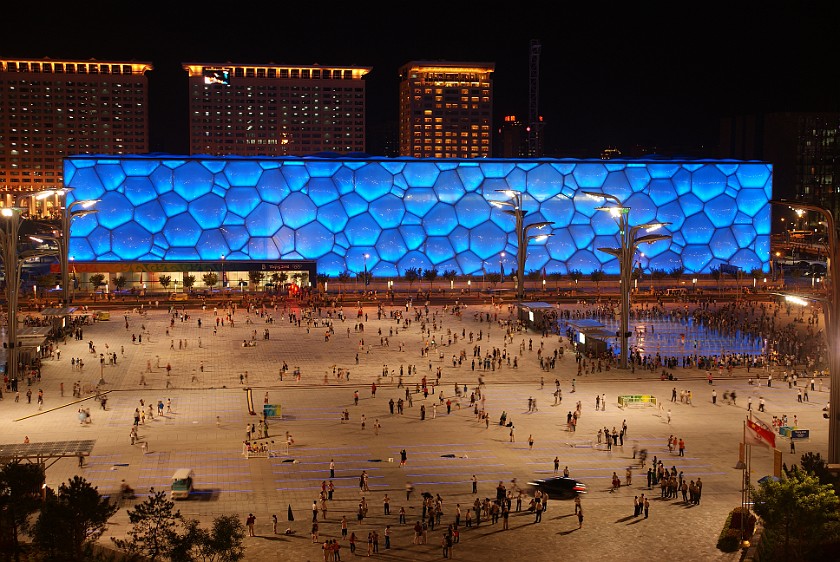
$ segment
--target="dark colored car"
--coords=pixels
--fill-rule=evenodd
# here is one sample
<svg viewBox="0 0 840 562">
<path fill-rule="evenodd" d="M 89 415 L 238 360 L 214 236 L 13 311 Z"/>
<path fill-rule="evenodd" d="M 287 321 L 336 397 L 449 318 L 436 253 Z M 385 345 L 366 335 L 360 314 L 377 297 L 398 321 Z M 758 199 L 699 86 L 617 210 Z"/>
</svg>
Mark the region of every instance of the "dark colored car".
<svg viewBox="0 0 840 562">
<path fill-rule="evenodd" d="M 586 485 L 576 479 L 559 476 L 550 478 L 530 481 L 528 485 L 535 489 L 539 489 L 544 492 L 549 494 L 549 497 L 553 499 L 572 499 L 581 494 L 585 494 L 587 490 Z"/>
</svg>

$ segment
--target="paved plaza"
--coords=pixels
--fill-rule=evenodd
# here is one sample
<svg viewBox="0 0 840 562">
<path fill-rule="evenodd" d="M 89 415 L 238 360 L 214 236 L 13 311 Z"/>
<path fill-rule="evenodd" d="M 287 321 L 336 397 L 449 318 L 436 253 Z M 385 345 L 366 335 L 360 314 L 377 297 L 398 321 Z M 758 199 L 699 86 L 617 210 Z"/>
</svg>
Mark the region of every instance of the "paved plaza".
<svg viewBox="0 0 840 562">
<path fill-rule="evenodd" d="M 355 306 L 344 306 L 345 320 L 335 319 L 335 333 L 326 339 L 324 324 L 290 323 L 290 314 L 303 314 L 298 308 L 268 310 L 274 321 L 239 308 L 234 315 L 235 325 L 215 323 L 226 311 L 187 307 L 187 320 L 172 319 L 164 302 L 144 315 L 129 306 L 111 310 L 111 320 L 84 327 L 83 339 L 60 344 L 60 359 L 45 359 L 41 383 L 33 382 L 33 393 L 44 388 L 44 409 L 26 401 L 24 380 L 19 403 L 7 392 L 0 407 L 2 443 L 95 439 L 96 443 L 83 469 L 75 459 L 61 459 L 46 470 L 51 488 L 79 473 L 105 493 L 116 493 L 123 478 L 144 498 L 150 489 L 168 489 L 170 475 L 184 466 L 195 470 L 197 494 L 176 504 L 182 513 L 208 524 L 219 514 L 256 515 L 255 537 L 245 537 L 246 561 L 323 561 L 322 541 L 339 537 L 342 515 L 360 540 L 356 555 L 367 555 L 367 532 L 379 531 L 381 559 L 424 561 L 442 559 L 441 538 L 459 503 L 465 512 L 474 502 L 470 479 L 476 474 L 479 498 L 494 498 L 499 481 L 508 486 L 553 475 L 553 458 L 589 487 L 582 501 L 585 517 L 580 530 L 572 501 L 551 500 L 540 524 L 526 511 L 511 514 L 509 531 L 488 522 L 462 530 L 453 558 L 479 560 L 526 555 L 528 560 L 682 560 L 737 560 L 738 554 L 723 554 L 714 547 L 728 512 L 740 503 L 741 470 L 735 470 L 748 397 L 766 399 L 765 421 L 783 413 L 811 431 L 811 440 L 797 443 L 797 455 L 790 454 L 787 440 L 776 443 L 788 464 L 808 450 L 826 454 L 826 425 L 821 415 L 829 393 L 827 378 L 803 404 L 786 384 L 749 386 L 746 368 L 708 385 L 705 370 L 674 368 L 677 381 L 661 381 L 658 373 L 611 370 L 578 377 L 574 354 L 565 339 L 526 331 L 506 340 L 498 320 L 509 319 L 508 306 L 469 305 L 460 316 L 441 306 L 430 306 L 427 333 L 399 300 L 379 320 L 375 306 L 366 306 L 360 319 Z M 645 475 L 632 458 L 636 447 L 704 483 L 700 505 L 660 499 L 659 489 L 648 490 Z M 259 416 L 249 414 L 246 388 L 251 388 L 255 410 L 261 412 L 264 401 L 280 405 L 281 418 L 269 420 L 269 458 L 244 458 L 245 424 L 258 424 Z M 412 545 L 413 524 L 420 517 L 420 493 L 440 494 L 444 503 L 443 525 L 428 533 L 428 544 Z M 311 507 L 329 473 L 330 459 L 335 461 L 335 492 L 324 521 L 318 513 L 320 543 L 310 540 Z M 476 345 L 482 357 L 495 346 L 519 363 L 488 371 L 471 365 Z M 623 447 L 597 447 L 597 429 L 619 427 L 625 419 L 629 429 Z M 171 404 L 139 425 L 139 444 L 129 442 L 134 410 L 143 404 Z M 617 397 L 623 394 L 653 394 L 661 407 L 618 408 Z M 127 502 L 112 520 L 102 542 L 125 535 L 128 525 L 126 510 L 139 500 Z M 772 472 L 772 452 L 754 447 L 752 481 Z M 92 388 L 103 375 L 108 408 L 104 411 L 91 393 L 72 397 L 73 382 Z M 468 400 L 482 377 L 482 397 L 492 423 L 477 420 Z M 389 400 L 405 399 L 405 388 L 398 388 L 400 368 L 413 400 L 402 415 L 389 413 Z M 650 497 L 650 518 L 633 517 L 633 497 L 644 493 Z M 442 381 L 427 398 L 414 392 L 424 376 L 433 382 L 440 367 Z M 560 345 L 566 349 L 553 370 L 541 370 L 537 353 L 550 357 Z M 583 410 L 576 432 L 567 431 L 566 418 L 580 400 Z M 685 457 L 667 451 L 670 434 L 686 441 Z M 672 389 L 692 391 L 692 404 L 670 401 Z M 514 442 L 497 420 L 504 410 L 514 425 Z M 360 523 L 355 520 L 361 495 L 369 502 L 368 516 Z M 99 353 L 117 353 L 117 365 L 99 366 Z M 394 310 L 413 320 L 408 328 L 389 316 Z M 369 491 L 361 493 L 358 481 L 363 470 L 369 475 Z M 385 525 L 392 525 L 392 549 L 384 550 Z M 79 408 L 90 408 L 91 424 L 79 423 Z M 562 403 L 554 405 L 555 378 L 561 383 Z M 612 472 L 622 477 L 622 488 L 611 492 Z M 737 392 L 737 406 L 722 400 L 725 391 Z M 631 486 L 624 485 L 626 467 L 635 465 Z M 342 540 L 341 559 L 353 559 L 346 540 Z M 437 343 L 427 357 L 420 354 L 425 341 Z M 605 410 L 594 410 L 597 395 L 606 396 Z M 71 369 L 71 358 L 83 358 L 84 370 Z M 451 412 L 437 399 L 440 392 L 453 403 Z M 391 497 L 390 515 L 383 514 L 383 497 Z M 400 506 L 406 508 L 407 524 L 397 522 Z M 407 451 L 407 466 L 398 466 L 402 449 Z M 415 493 L 406 501 L 406 483 L 412 483 Z M 277 536 L 272 531 L 272 513 L 279 519 Z M 466 396 L 456 397 L 455 386 L 468 388 Z M 332 373 L 349 369 L 349 381 Z M 467 360 L 452 366 L 463 349 Z M 536 399 L 536 411 L 528 411 L 529 398 Z M 286 432 L 295 440 L 287 452 Z M 281 381 L 279 375 L 284 362 L 289 366 Z M 295 521 L 286 519 L 290 505 Z"/>
</svg>

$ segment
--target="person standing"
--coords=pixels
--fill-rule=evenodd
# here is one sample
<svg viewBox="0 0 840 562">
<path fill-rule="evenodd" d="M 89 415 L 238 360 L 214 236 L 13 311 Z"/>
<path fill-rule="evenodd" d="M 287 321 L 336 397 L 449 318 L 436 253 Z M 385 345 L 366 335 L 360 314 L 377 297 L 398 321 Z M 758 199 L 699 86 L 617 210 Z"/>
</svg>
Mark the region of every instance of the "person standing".
<svg viewBox="0 0 840 562">
<path fill-rule="evenodd" d="M 529 435 L 528 442 L 529 446 L 529 450 L 532 450 L 534 442 L 533 436 L 531 435 Z"/>
<path fill-rule="evenodd" d="M 553 462 L 554 464 L 554 474 L 557 475 L 559 471 L 559 466 L 560 460 L 559 462 L 559 457 L 556 456 Z"/>
<path fill-rule="evenodd" d="M 407 459 L 407 453 L 405 449 L 400 450 L 400 467 L 404 467 L 406 465 Z"/>
<path fill-rule="evenodd" d="M 272 516 L 273 530 L 273 534 L 277 535 L 277 531 L 278 519 L 276 514 L 273 514 Z"/>
<path fill-rule="evenodd" d="M 647 519 L 649 515 L 649 508 L 650 504 L 648 498 L 644 496 L 644 501 L 643 505 L 644 509 L 644 518 Z"/>
<path fill-rule="evenodd" d="M 254 530 L 255 520 L 255 516 L 251 513 L 250 512 L 246 520 L 246 524 L 248 528 L 249 536 L 254 538 L 255 534 Z"/>
<path fill-rule="evenodd" d="M 477 478 L 475 474 L 473 474 L 471 479 L 472 485 L 472 492 L 473 494 L 477 494 Z"/>
<path fill-rule="evenodd" d="M 716 389 L 713 389 L 712 394 L 712 404 L 715 405 L 716 405 L 716 401 L 717 397 Z"/>
<path fill-rule="evenodd" d="M 329 466 L 330 475 L 329 478 L 334 480 L 335 476 L 335 464 L 333 459 L 331 459 Z"/>
<path fill-rule="evenodd" d="M 582 528 L 583 520 L 584 516 L 583 515 L 582 509 L 577 512 L 577 515 L 579 523 L 579 529 Z"/>
<path fill-rule="evenodd" d="M 541 520 L 543 509 L 543 505 L 541 501 L 537 499 L 535 507 L 535 523 L 537 523 L 541 522 Z"/>
</svg>

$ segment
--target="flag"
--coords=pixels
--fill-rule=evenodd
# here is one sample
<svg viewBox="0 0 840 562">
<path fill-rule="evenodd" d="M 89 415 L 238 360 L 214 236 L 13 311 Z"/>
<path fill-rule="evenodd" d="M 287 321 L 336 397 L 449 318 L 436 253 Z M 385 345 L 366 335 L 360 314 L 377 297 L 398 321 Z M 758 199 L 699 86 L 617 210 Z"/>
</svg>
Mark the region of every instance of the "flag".
<svg viewBox="0 0 840 562">
<path fill-rule="evenodd" d="M 765 445 L 771 448 L 775 449 L 775 433 L 770 426 L 751 416 L 747 419 L 746 424 L 745 441 L 750 444 L 754 444 Z"/>
</svg>

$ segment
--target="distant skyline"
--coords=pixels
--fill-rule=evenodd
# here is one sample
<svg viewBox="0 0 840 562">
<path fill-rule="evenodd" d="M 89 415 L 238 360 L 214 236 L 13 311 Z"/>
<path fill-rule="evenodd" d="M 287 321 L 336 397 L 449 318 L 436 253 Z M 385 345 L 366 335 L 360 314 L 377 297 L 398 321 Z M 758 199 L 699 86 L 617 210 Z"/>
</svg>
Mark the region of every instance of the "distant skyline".
<svg viewBox="0 0 840 562">
<path fill-rule="evenodd" d="M 423 9 L 416 19 L 406 9 L 378 10 L 330 2 L 291 7 L 283 3 L 266 5 L 264 11 L 218 12 L 209 3 L 152 1 L 128 6 L 99 1 L 46 7 L 37 3 L 17 3 L 4 8 L 5 30 L 0 36 L 0 57 L 104 59 L 148 61 L 156 68 L 150 75 L 150 151 L 187 154 L 187 78 L 182 62 L 227 62 L 238 64 L 358 65 L 374 67 L 366 79 L 368 148 L 378 145 L 373 138 L 384 124 L 397 121 L 398 67 L 411 60 L 439 60 L 494 63 L 494 126 L 497 130 L 503 116 L 513 114 L 527 121 L 529 94 L 529 52 L 531 38 L 541 43 L 539 109 L 546 122 L 545 149 L 547 156 L 597 156 L 599 149 L 614 145 L 626 153 L 636 144 L 673 151 L 685 149 L 716 157 L 720 118 L 731 115 L 783 111 L 840 112 L 840 73 L 836 72 L 838 50 L 835 38 L 838 9 L 810 3 L 792 3 L 676 5 L 672 3 L 555 5 L 516 3 L 501 11 L 480 3 Z"/>
</svg>

